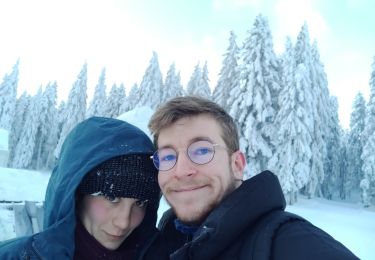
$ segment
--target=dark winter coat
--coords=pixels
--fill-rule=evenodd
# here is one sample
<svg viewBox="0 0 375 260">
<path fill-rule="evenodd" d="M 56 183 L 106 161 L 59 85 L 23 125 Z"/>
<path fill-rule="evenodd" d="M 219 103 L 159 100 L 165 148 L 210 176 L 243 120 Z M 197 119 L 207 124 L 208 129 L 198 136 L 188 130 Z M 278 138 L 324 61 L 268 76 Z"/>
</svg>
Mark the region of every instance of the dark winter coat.
<svg viewBox="0 0 375 260">
<path fill-rule="evenodd" d="M 259 232 L 255 232 L 259 222 L 272 212 L 283 214 L 286 204 L 278 179 L 272 172 L 265 171 L 246 181 L 223 201 L 206 219 L 192 237 L 184 235 L 175 229 L 174 221 L 175 217 L 171 210 L 165 213 L 160 223 L 161 233 L 160 245 L 164 245 L 168 251 L 172 260 L 229 260 L 233 259 L 244 260 L 256 259 L 297 260 L 320 259 L 318 260 L 333 259 L 341 260 L 348 259 L 359 259 L 345 247 L 325 232 L 306 221 L 289 221 L 280 226 L 273 238 L 269 230 L 271 225 L 267 222 Z M 254 246 L 254 240 L 261 246 Z"/>
<path fill-rule="evenodd" d="M 41 259 L 45 260 L 56 259 L 73 259 L 75 244 L 76 213 L 75 208 L 76 204 L 75 195 L 77 188 L 85 174 L 103 162 L 113 157 L 129 154 L 152 154 L 154 149 L 152 142 L 141 130 L 123 121 L 114 119 L 94 117 L 80 123 L 67 137 L 62 148 L 59 160 L 51 175 L 47 189 L 45 198 L 44 231 L 34 235 L 5 242 L 0 247 L 0 259 Z M 157 231 L 156 226 L 157 206 L 153 208 L 147 208 L 146 215 L 142 223 L 134 232 L 139 232 L 141 239 L 141 250 L 138 254 L 138 259 L 143 259 L 141 256 L 155 238 Z"/>
</svg>

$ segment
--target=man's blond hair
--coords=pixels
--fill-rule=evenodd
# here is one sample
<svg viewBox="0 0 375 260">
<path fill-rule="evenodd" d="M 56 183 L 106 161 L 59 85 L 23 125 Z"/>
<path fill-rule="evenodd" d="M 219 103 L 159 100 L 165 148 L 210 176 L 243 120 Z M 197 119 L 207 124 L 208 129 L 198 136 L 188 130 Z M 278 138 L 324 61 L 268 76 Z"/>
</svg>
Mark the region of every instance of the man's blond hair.
<svg viewBox="0 0 375 260">
<path fill-rule="evenodd" d="M 176 97 L 159 106 L 151 118 L 148 126 L 154 139 L 155 146 L 157 147 L 158 143 L 158 138 L 160 131 L 176 122 L 177 121 L 183 118 L 192 117 L 204 114 L 210 116 L 217 121 L 221 128 L 222 137 L 228 149 L 232 152 L 239 150 L 239 140 L 237 127 L 233 119 L 224 109 L 214 102 L 197 96 L 186 96 L 182 97 Z"/>
</svg>

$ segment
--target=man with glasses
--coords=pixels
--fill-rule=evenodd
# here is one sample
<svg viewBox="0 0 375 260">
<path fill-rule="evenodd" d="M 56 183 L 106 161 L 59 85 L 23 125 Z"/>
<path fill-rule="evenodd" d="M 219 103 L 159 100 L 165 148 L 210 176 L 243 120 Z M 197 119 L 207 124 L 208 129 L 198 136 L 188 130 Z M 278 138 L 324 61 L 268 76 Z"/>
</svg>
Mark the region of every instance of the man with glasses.
<svg viewBox="0 0 375 260">
<path fill-rule="evenodd" d="M 201 98 L 188 96 L 173 99 L 158 108 L 150 120 L 149 127 L 154 137 L 154 142 L 158 149 L 152 157 L 158 171 L 158 182 L 164 196 L 171 207 L 164 215 L 159 225 L 161 231 L 160 246 L 167 250 L 171 259 L 227 259 L 357 259 L 349 250 L 326 233 L 300 217 L 284 211 L 285 201 L 277 176 L 267 170 L 246 181 L 242 180 L 246 163 L 244 154 L 239 150 L 239 141 L 237 129 L 233 120 L 223 109 L 213 102 Z"/>
</svg>

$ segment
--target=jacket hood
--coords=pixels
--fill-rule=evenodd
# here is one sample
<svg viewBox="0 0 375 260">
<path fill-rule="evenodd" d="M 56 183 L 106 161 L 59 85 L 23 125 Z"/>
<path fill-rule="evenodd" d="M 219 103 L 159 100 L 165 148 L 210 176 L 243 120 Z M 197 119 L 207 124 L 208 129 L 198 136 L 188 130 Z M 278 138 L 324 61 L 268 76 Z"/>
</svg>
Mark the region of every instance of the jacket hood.
<svg viewBox="0 0 375 260">
<path fill-rule="evenodd" d="M 75 206 L 76 208 L 76 190 L 84 176 L 91 170 L 108 159 L 122 155 L 139 154 L 153 155 L 154 147 L 152 142 L 146 134 L 138 128 L 124 121 L 110 118 L 96 117 L 92 117 L 80 123 L 69 133 L 64 142 L 57 164 L 52 173 L 47 188 L 45 199 L 44 226 L 45 233 L 57 231 L 64 232 L 66 236 L 61 234 L 61 239 L 66 240 L 66 238 L 70 239 L 72 245 L 67 245 L 68 248 L 74 247 L 74 234 L 76 219 Z M 140 225 L 155 226 L 156 220 L 157 208 L 147 208 L 145 219 Z"/>
</svg>

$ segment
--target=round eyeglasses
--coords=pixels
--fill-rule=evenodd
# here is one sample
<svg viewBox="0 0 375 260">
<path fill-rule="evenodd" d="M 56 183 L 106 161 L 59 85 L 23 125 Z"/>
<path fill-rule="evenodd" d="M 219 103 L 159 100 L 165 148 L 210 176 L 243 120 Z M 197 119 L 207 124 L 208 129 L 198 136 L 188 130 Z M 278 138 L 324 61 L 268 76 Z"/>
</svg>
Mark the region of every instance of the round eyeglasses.
<svg viewBox="0 0 375 260">
<path fill-rule="evenodd" d="M 214 157 L 215 151 L 215 147 L 220 145 L 218 144 L 214 144 L 208 141 L 204 140 L 200 140 L 192 143 L 187 147 L 187 155 L 190 160 L 194 163 L 200 165 L 206 164 L 210 162 Z M 174 149 L 170 147 L 166 147 L 157 150 L 152 156 L 153 162 L 156 168 L 160 171 L 166 171 L 172 169 L 176 164 L 178 157 L 179 153 Z"/>
</svg>

